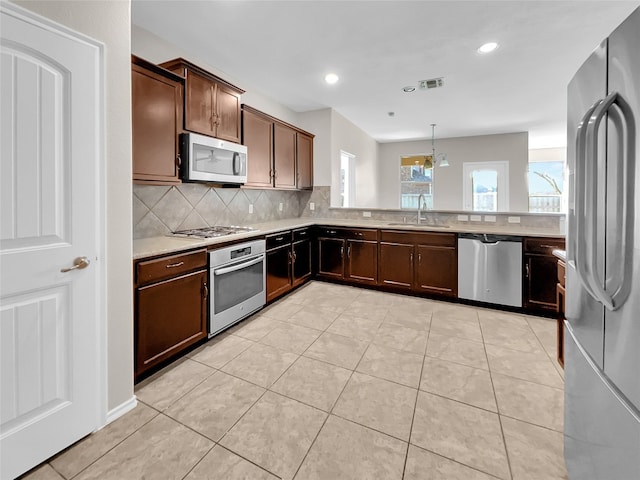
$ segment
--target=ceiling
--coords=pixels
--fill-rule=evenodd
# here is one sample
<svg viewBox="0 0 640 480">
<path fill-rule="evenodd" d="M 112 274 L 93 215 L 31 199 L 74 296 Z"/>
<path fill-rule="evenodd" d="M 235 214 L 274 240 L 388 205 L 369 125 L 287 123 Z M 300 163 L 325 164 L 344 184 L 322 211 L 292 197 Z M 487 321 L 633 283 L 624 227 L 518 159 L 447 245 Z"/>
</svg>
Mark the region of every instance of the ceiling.
<svg viewBox="0 0 640 480">
<path fill-rule="evenodd" d="M 225 1 L 173 1 L 132 0 L 132 22 L 243 82 L 238 86 L 258 91 L 297 112 L 331 107 L 380 142 L 431 138 L 431 124 L 436 122 L 436 138 L 529 131 L 530 148 L 562 147 L 566 145 L 566 85 L 588 55 L 640 2 L 636 1 Z M 405 93 L 401 88 L 435 77 L 444 77 L 444 87 Z M 491 54 L 479 55 L 476 48 L 492 40 L 501 46 Z M 334 86 L 326 84 L 323 77 L 332 71 L 341 78 Z"/>
</svg>

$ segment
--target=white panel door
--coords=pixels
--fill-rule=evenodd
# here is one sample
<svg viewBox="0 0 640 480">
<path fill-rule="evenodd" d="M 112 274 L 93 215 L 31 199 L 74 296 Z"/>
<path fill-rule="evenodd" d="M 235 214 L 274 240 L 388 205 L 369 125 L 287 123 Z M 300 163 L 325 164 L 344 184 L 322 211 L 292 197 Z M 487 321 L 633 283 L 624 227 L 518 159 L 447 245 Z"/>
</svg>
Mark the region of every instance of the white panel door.
<svg viewBox="0 0 640 480">
<path fill-rule="evenodd" d="M 102 46 L 97 43 L 9 4 L 0 6 L 1 63 L 0 112 L 0 383 L 0 478 L 14 478 L 97 428 L 101 419 L 100 338 L 100 250 L 102 230 L 100 216 L 98 172 L 101 164 L 102 120 Z M 88 267 L 61 271 L 74 265 L 74 259 L 82 257 L 90 261 Z"/>
</svg>

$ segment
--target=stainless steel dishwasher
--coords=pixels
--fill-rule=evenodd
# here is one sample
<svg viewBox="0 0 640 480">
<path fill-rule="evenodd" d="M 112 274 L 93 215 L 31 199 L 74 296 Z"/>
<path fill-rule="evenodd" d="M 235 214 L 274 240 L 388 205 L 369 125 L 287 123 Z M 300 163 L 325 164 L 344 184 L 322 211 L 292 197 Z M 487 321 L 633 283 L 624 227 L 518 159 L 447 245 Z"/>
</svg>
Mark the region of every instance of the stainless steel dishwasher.
<svg viewBox="0 0 640 480">
<path fill-rule="evenodd" d="M 522 238 L 513 236 L 482 234 L 465 234 L 461 233 L 458 237 L 458 298 L 466 299 L 508 306 L 522 307 Z"/>
</svg>

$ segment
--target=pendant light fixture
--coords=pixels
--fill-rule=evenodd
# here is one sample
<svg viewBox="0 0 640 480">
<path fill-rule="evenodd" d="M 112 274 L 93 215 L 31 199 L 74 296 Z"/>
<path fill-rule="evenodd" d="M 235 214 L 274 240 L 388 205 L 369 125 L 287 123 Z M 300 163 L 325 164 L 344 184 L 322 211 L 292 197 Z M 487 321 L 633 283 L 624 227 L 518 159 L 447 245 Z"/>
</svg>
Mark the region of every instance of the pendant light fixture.
<svg viewBox="0 0 640 480">
<path fill-rule="evenodd" d="M 430 124 L 432 129 L 432 162 L 434 166 L 444 167 L 448 167 L 450 166 L 445 153 L 440 153 L 436 154 L 435 143 L 435 128 L 436 124 Z"/>
</svg>

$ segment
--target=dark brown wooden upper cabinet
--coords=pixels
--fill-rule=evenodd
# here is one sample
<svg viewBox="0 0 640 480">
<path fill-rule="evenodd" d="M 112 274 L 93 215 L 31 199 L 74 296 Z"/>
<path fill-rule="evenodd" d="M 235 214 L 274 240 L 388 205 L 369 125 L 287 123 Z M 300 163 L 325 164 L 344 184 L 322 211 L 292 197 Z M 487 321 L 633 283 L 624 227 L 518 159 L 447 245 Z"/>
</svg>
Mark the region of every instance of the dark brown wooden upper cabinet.
<svg viewBox="0 0 640 480">
<path fill-rule="evenodd" d="M 313 186 L 313 137 L 297 131 L 297 189 L 311 189 Z"/>
<path fill-rule="evenodd" d="M 132 166 L 134 182 L 150 184 L 173 184 L 180 183 L 179 172 L 179 153 L 178 134 L 182 129 L 183 101 L 183 78 L 138 57 L 132 55 L 132 143 L 133 157 Z"/>
<path fill-rule="evenodd" d="M 185 114 L 184 129 L 237 143 L 241 142 L 241 131 L 240 98 L 244 90 L 239 88 L 182 58 L 178 58 L 160 64 L 160 66 L 184 76 L 186 82 L 185 89 Z"/>
<path fill-rule="evenodd" d="M 313 135 L 294 126 L 281 121 L 247 105 L 242 105 L 242 143 L 248 148 L 247 187 L 287 189 L 309 189 L 313 187 Z"/>
</svg>

